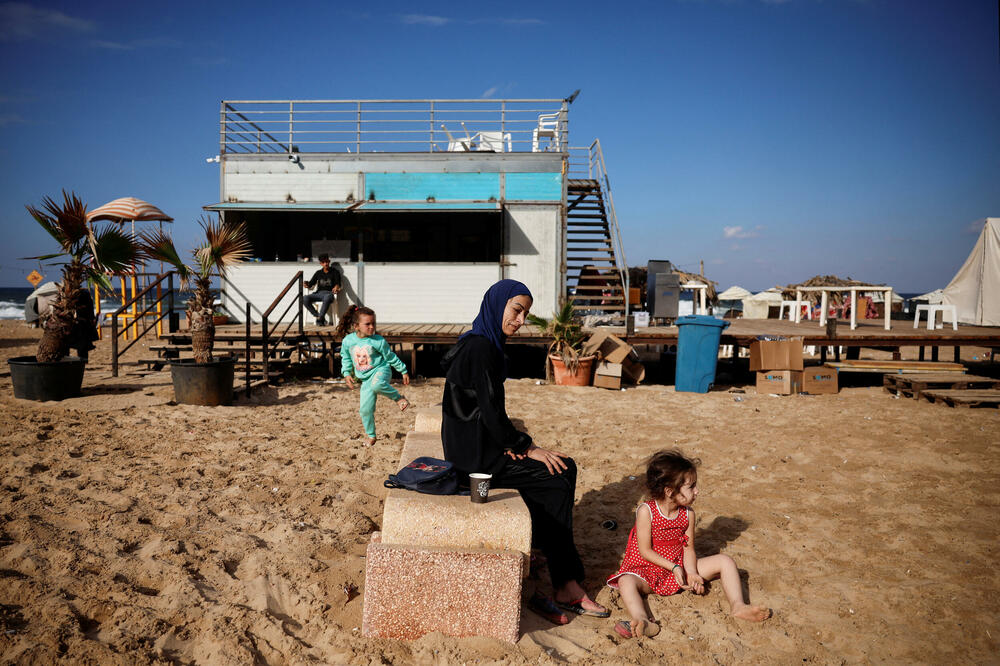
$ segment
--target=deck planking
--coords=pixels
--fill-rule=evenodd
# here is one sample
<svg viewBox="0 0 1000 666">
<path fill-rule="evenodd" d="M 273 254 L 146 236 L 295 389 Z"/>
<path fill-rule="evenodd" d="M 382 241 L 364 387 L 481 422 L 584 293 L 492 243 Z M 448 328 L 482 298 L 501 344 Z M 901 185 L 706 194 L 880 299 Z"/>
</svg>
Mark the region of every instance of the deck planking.
<svg viewBox="0 0 1000 666">
<path fill-rule="evenodd" d="M 949 329 L 929 330 L 922 328 L 913 329 L 911 320 L 893 320 L 893 329 L 885 330 L 880 319 L 861 323 L 852 331 L 845 322 L 838 326 L 835 335 L 829 338 L 816 322 L 807 320 L 798 324 L 783 319 L 751 320 L 736 319 L 722 332 L 720 344 L 745 347 L 761 336 L 802 337 L 804 345 L 854 347 L 958 347 L 965 346 L 1000 347 L 1000 328 L 960 325 L 957 331 Z M 393 343 L 438 344 L 453 345 L 460 335 L 471 328 L 471 324 L 392 323 L 378 325 L 378 333 Z M 677 345 L 679 329 L 675 326 L 654 326 L 636 329 L 634 334 L 626 336 L 625 326 L 600 327 L 634 345 Z M 527 324 L 507 341 L 514 344 L 548 344 L 552 338 L 534 325 Z M 339 341 L 334 328 L 305 325 L 303 335 L 309 340 Z M 217 340 L 221 342 L 229 338 L 242 338 L 246 328 L 241 324 L 217 326 Z M 260 325 L 253 325 L 252 334 L 260 335 Z M 288 335 L 297 334 L 297 328 L 293 326 Z M 587 334 L 594 329 L 584 329 Z"/>
</svg>

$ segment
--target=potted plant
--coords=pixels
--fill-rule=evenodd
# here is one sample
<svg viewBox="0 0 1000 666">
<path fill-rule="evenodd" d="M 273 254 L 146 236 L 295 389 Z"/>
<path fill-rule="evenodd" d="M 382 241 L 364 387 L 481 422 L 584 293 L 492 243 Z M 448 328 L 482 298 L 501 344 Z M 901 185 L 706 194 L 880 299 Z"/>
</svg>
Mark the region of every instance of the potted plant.
<svg viewBox="0 0 1000 666">
<path fill-rule="evenodd" d="M 59 252 L 29 259 L 46 260 L 61 257 L 69 258 L 62 268 L 62 278 L 50 314 L 44 323 L 43 333 L 35 356 L 11 358 L 9 362 L 15 397 L 36 400 L 59 400 L 80 395 L 85 362 L 77 356 L 67 356 L 82 328 L 93 327 L 93 303 L 84 289 L 85 279 L 110 290 L 109 273 L 119 273 L 134 265 L 142 257 L 138 245 L 117 226 L 109 223 L 96 232 L 87 222 L 86 205 L 74 194 L 64 192 L 62 205 L 49 197 L 43 199 L 42 207 L 25 206 L 30 215 L 59 244 Z"/>
<path fill-rule="evenodd" d="M 581 356 L 580 351 L 584 336 L 581 326 L 574 312 L 572 302 L 566 301 L 550 320 L 528 314 L 529 321 L 542 329 L 553 338 L 548 350 L 546 368 L 546 376 L 553 379 L 557 385 L 567 385 L 584 386 L 589 385 L 592 364 L 595 356 Z"/>
<path fill-rule="evenodd" d="M 250 255 L 251 249 L 244 223 L 234 224 L 202 219 L 200 223 L 205 234 L 205 242 L 193 250 L 194 263 L 190 267 L 182 261 L 171 239 L 159 229 L 141 234 L 143 250 L 150 258 L 162 261 L 177 269 L 182 289 L 193 283 L 192 297 L 187 301 L 187 318 L 192 341 L 193 359 L 177 359 L 170 364 L 176 402 L 212 406 L 231 402 L 233 393 L 234 363 L 232 357 L 214 358 L 212 353 L 215 339 L 214 304 L 211 289 L 211 276 L 215 274 L 224 279 L 232 266 L 243 261 Z"/>
</svg>

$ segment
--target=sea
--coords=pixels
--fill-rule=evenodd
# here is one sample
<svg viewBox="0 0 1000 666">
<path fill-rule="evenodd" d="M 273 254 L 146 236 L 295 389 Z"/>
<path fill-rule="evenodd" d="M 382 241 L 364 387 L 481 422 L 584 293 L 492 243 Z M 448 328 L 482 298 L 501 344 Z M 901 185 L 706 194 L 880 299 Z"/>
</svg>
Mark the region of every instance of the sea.
<svg viewBox="0 0 1000 666">
<path fill-rule="evenodd" d="M 26 299 L 34 291 L 34 287 L 0 287 L 0 319 L 24 319 L 25 303 Z M 101 313 L 113 312 L 121 306 L 121 300 L 110 299 L 105 296 L 101 301 Z M 190 292 L 179 292 L 175 298 L 175 308 L 182 311 L 186 302 L 190 296 Z"/>
</svg>

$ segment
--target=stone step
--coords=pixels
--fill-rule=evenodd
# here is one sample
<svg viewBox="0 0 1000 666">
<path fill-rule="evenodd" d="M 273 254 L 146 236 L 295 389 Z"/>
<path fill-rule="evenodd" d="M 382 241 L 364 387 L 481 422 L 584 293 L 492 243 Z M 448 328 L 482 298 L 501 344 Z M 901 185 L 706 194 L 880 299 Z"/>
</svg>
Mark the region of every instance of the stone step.
<svg viewBox="0 0 1000 666">
<path fill-rule="evenodd" d="M 417 432 L 431 432 L 440 434 L 442 418 L 441 413 L 441 405 L 437 404 L 429 407 L 419 409 L 416 416 L 414 430 Z"/>
</svg>

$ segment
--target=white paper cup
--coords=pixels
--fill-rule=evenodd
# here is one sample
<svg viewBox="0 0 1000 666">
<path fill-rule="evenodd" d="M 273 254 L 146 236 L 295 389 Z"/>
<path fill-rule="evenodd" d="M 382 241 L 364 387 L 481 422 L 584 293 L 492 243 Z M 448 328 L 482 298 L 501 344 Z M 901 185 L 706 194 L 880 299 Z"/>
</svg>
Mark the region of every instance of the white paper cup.
<svg viewBox="0 0 1000 666">
<path fill-rule="evenodd" d="M 488 497 L 492 475 L 484 473 L 472 473 L 469 475 L 470 483 L 470 495 L 472 503 L 487 503 Z"/>
</svg>

